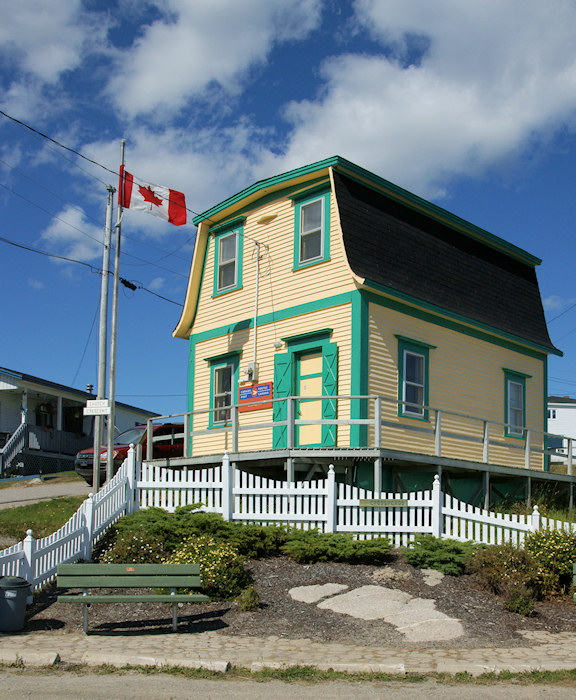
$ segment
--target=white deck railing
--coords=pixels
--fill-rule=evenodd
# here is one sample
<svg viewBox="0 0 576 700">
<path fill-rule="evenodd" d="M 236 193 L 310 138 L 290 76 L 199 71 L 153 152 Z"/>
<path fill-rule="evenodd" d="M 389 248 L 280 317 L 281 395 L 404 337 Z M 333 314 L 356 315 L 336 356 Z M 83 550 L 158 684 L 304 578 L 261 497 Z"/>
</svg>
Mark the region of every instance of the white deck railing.
<svg viewBox="0 0 576 700">
<path fill-rule="evenodd" d="M 428 419 L 424 421 L 413 421 L 406 409 L 416 405 L 395 398 L 384 396 L 308 396 L 306 400 L 331 403 L 335 417 L 311 420 L 300 418 L 298 407 L 302 399 L 294 396 L 271 399 L 266 403 L 275 407 L 276 412 L 286 414 L 283 420 L 271 420 L 272 412 L 269 408 L 260 413 L 244 412 L 236 405 L 229 407 L 230 417 L 226 424 L 209 426 L 210 418 L 222 408 L 199 409 L 191 412 L 154 417 L 148 420 L 147 460 L 152 460 L 153 424 L 165 422 L 183 422 L 184 457 L 198 456 L 214 452 L 220 454 L 226 450 L 235 453 L 243 451 L 242 445 L 256 439 L 260 450 L 274 450 L 272 432 L 273 428 L 284 428 L 283 449 L 298 448 L 297 433 L 300 426 L 316 425 L 329 427 L 332 443 L 325 447 L 382 449 L 392 447 L 398 451 L 412 451 L 436 457 L 463 459 L 487 464 L 492 463 L 541 471 L 550 457 L 559 455 L 558 451 L 547 447 L 548 439 L 562 440 L 566 448 L 567 475 L 573 475 L 573 441 L 571 437 L 554 434 L 533 426 L 518 427 L 504 422 L 427 405 L 417 407 Z M 346 430 L 345 439 L 338 441 L 339 430 Z M 258 405 L 259 401 L 245 403 L 243 408 Z M 518 429 L 518 434 L 511 437 L 507 432 Z M 410 449 L 418 438 L 418 450 Z M 353 439 L 350 432 L 353 427 L 357 432 Z"/>
</svg>

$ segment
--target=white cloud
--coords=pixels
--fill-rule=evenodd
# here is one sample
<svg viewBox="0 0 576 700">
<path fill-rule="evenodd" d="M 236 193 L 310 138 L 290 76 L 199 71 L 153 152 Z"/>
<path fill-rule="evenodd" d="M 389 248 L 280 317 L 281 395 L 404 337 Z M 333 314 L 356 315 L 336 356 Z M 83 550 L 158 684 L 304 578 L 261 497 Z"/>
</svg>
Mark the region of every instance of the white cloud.
<svg viewBox="0 0 576 700">
<path fill-rule="evenodd" d="M 161 6 L 166 9 L 164 18 L 148 26 L 132 47 L 124 51 L 119 59 L 116 74 L 108 89 L 119 109 L 130 117 L 156 110 L 178 111 L 191 96 L 202 93 L 213 82 L 228 92 L 234 93 L 240 90 L 246 71 L 266 58 L 274 43 L 304 38 L 319 22 L 321 0 L 194 0 L 166 0 Z"/>
<path fill-rule="evenodd" d="M 56 82 L 64 71 L 70 70 L 81 64 L 84 57 L 84 49 L 101 41 L 106 26 L 101 15 L 96 21 L 83 13 L 81 0 L 18 0 L 20 1 L 3 3 L 0 27 L 0 55 L 4 60 L 11 61 L 23 71 L 47 83 Z"/>
<path fill-rule="evenodd" d="M 45 287 L 45 283 L 43 281 L 36 279 L 32 278 L 28 278 L 28 284 L 33 290 L 37 291 L 41 291 L 46 288 Z"/>
<path fill-rule="evenodd" d="M 161 277 L 156 277 L 150 282 L 147 285 L 150 290 L 158 292 L 159 291 L 164 287 L 166 281 L 165 278 Z"/>
<path fill-rule="evenodd" d="M 530 139 L 573 120 L 576 107 L 576 43 L 572 34 L 576 21 L 576 5 L 568 0 L 551 0 L 545 4 L 535 0 L 487 0 L 479 4 L 460 0 L 412 0 L 357 0 L 357 21 L 383 46 L 382 55 L 343 55 L 326 60 L 322 74 L 325 84 L 316 101 L 292 102 L 285 111 L 294 128 L 284 155 L 269 162 L 286 169 L 334 154 L 342 155 L 426 196 L 441 196 L 445 184 L 454 174 L 479 172 L 522 146 Z M 422 35 L 429 39 L 429 49 L 410 64 L 410 35 Z M 393 57 L 384 54 L 384 48 L 393 49 Z"/>
<path fill-rule="evenodd" d="M 58 216 L 58 219 L 54 219 L 41 235 L 41 240 L 48 244 L 51 251 L 74 260 L 87 261 L 94 261 L 99 265 L 102 253 L 103 230 L 105 226 L 99 227 L 89 222 L 83 212 L 68 205 Z"/>
</svg>

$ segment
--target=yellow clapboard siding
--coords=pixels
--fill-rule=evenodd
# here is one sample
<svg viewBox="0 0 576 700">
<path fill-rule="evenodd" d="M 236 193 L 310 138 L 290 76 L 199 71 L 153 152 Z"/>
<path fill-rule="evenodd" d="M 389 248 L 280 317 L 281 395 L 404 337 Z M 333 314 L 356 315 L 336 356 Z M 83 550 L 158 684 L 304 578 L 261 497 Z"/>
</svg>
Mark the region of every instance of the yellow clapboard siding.
<svg viewBox="0 0 576 700">
<path fill-rule="evenodd" d="M 346 260 L 333 195 L 331 201 L 330 257 L 328 261 L 293 271 L 294 257 L 294 206 L 291 200 L 285 199 L 263 206 L 249 213 L 244 224 L 242 279 L 242 288 L 225 294 L 213 296 L 213 285 L 215 265 L 215 249 L 213 236 L 209 241 L 197 313 L 192 331 L 196 334 L 214 328 L 219 322 L 214 319 L 225 319 L 232 322 L 252 317 L 254 313 L 256 285 L 256 255 L 254 241 L 259 241 L 261 254 L 258 295 L 258 314 L 262 315 L 353 290 L 354 286 Z M 259 219 L 276 215 L 275 219 L 265 224 L 257 224 Z"/>
<path fill-rule="evenodd" d="M 370 308 L 369 392 L 395 398 L 398 393 L 398 335 L 434 346 L 429 352 L 429 406 L 436 408 L 484 418 L 502 424 L 505 419 L 505 380 L 504 367 L 530 376 L 526 380 L 526 425 L 537 432 L 545 429 L 543 408 L 545 398 L 543 394 L 545 364 L 540 360 L 523 354 L 371 303 Z M 442 430 L 475 438 L 478 442 L 466 441 L 447 437 L 443 439 L 443 448 L 453 457 L 478 461 L 482 459 L 483 422 L 443 416 Z M 429 423 L 396 417 L 397 409 L 394 403 L 385 403 L 384 420 L 397 424 L 412 425 L 414 429 L 410 438 L 410 451 L 431 453 L 434 447 L 433 414 Z M 406 449 L 406 439 L 396 427 L 385 428 L 382 435 L 397 449 Z M 492 446 L 489 460 L 494 463 L 511 464 L 511 450 L 504 447 Z M 492 437 L 506 445 L 523 446 L 523 441 L 504 436 L 504 426 L 492 426 Z M 512 463 L 516 466 L 524 466 L 524 451 L 514 449 Z M 542 458 L 534 454 L 531 464 L 536 468 L 542 468 Z M 542 442 L 542 436 L 538 434 L 533 439 L 534 446 Z"/>
</svg>

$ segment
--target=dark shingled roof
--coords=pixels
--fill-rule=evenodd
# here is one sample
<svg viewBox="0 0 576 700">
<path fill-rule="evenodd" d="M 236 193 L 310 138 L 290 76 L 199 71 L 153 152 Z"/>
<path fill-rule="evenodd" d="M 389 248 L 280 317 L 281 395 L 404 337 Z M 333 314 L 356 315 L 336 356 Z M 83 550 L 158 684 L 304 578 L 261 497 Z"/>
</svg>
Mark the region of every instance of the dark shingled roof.
<svg viewBox="0 0 576 700">
<path fill-rule="evenodd" d="M 335 189 L 346 251 L 351 268 L 359 276 L 409 296 L 555 351 L 548 334 L 535 271 L 533 267 L 395 201 L 385 195 L 338 172 L 334 172 Z"/>
</svg>

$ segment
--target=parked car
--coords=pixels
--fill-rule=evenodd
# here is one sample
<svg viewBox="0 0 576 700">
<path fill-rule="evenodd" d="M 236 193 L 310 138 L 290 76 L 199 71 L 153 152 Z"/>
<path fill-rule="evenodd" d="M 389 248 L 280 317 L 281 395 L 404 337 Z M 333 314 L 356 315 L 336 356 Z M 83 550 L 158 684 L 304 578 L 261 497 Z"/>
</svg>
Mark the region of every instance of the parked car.
<svg viewBox="0 0 576 700">
<path fill-rule="evenodd" d="M 153 425 L 153 458 L 157 459 L 183 456 L 183 442 L 184 428 L 183 424 L 166 423 Z M 130 444 L 134 444 L 137 448 L 141 446 L 143 457 L 146 457 L 147 441 L 147 429 L 144 424 L 127 430 L 117 436 L 115 442 L 113 450 L 113 473 L 114 475 L 127 457 Z M 93 459 L 94 451 L 92 447 L 78 452 L 75 461 L 75 470 L 90 486 L 93 482 Z M 100 452 L 100 485 L 106 480 L 107 455 L 107 446 L 102 446 Z"/>
</svg>

